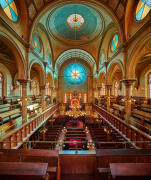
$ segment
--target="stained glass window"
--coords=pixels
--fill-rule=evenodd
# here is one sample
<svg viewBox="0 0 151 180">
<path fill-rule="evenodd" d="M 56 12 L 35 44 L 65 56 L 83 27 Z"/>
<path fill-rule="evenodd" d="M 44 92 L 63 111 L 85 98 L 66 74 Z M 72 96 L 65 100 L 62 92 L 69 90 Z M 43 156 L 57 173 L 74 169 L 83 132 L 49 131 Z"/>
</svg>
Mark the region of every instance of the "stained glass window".
<svg viewBox="0 0 151 180">
<path fill-rule="evenodd" d="M 118 41 L 118 35 L 116 33 L 113 37 L 111 44 L 111 51 L 114 52 L 117 48 L 119 39 Z"/>
<path fill-rule="evenodd" d="M 116 81 L 114 85 L 114 95 L 117 96 L 118 96 L 118 92 L 119 86 L 118 82 Z"/>
<path fill-rule="evenodd" d="M 102 83 L 101 91 L 101 95 L 104 96 L 105 96 L 105 85 L 106 84 Z"/>
<path fill-rule="evenodd" d="M 37 88 L 37 83 L 34 79 L 33 84 L 33 93 L 36 97 L 38 94 L 37 90 L 38 86 Z"/>
<path fill-rule="evenodd" d="M 49 89 L 50 86 L 48 81 L 46 84 L 45 90 L 46 94 L 46 95 L 50 95 L 50 90 L 49 92 L 50 87 Z"/>
<path fill-rule="evenodd" d="M 84 103 L 87 103 L 87 95 L 88 94 L 84 93 Z"/>
<path fill-rule="evenodd" d="M 48 61 L 50 65 L 51 67 L 52 65 L 52 57 L 50 52 L 48 55 Z"/>
<path fill-rule="evenodd" d="M 80 64 L 76 63 L 72 63 L 74 64 L 70 64 L 65 68 L 64 73 L 64 77 L 66 81 L 67 82 L 72 85 L 78 85 L 85 82 L 85 81 L 87 77 L 87 72 L 84 66 Z"/>
<path fill-rule="evenodd" d="M 149 98 L 151 98 L 151 72 L 148 77 L 149 77 L 149 82 L 148 80 L 149 84 L 148 83 L 149 87 L 148 85 L 149 89 Z"/>
<path fill-rule="evenodd" d="M 140 0 L 137 7 L 136 12 L 136 20 L 140 21 L 141 20 L 148 14 L 151 8 L 151 0 Z"/>
<path fill-rule="evenodd" d="M 105 53 L 101 52 L 100 59 L 99 66 L 103 66 L 101 65 L 103 64 L 105 60 L 104 54 Z"/>
<path fill-rule="evenodd" d="M 67 94 L 65 92 L 64 97 L 64 103 L 67 103 Z"/>
<path fill-rule="evenodd" d="M 84 19 L 81 15 L 77 14 L 74 14 L 70 15 L 67 19 L 67 24 L 68 24 L 70 28 L 75 29 L 79 29 L 84 23 Z"/>
<path fill-rule="evenodd" d="M 3 80 L 3 75 L 0 71 L 0 97 L 4 96 L 3 95 L 3 82 L 4 78 Z"/>
<path fill-rule="evenodd" d="M 34 45 L 36 49 L 36 50 L 39 54 L 41 51 L 41 43 L 39 38 L 36 34 L 34 37 Z"/>
<path fill-rule="evenodd" d="M 10 19 L 14 22 L 16 22 L 18 19 L 18 14 L 15 2 L 13 1 L 15 0 L 0 0 L 0 4 L 2 7 L 4 11 L 9 18 Z"/>
</svg>

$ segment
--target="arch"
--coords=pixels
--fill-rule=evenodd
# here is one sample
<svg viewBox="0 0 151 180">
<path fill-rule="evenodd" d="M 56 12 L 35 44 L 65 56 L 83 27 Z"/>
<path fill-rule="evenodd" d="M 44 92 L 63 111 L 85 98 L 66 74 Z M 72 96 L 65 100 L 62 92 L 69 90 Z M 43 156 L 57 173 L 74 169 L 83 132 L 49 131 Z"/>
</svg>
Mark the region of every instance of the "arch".
<svg viewBox="0 0 151 180">
<path fill-rule="evenodd" d="M 11 94 L 12 80 L 11 74 L 10 73 L 6 66 L 0 63 L 0 71 L 3 75 L 4 80 L 3 85 L 3 95 L 6 96 L 10 96 Z"/>
<path fill-rule="evenodd" d="M 3 97 L 3 93 L 4 85 L 4 76 L 2 72 L 0 70 L 0 97 Z"/>
<path fill-rule="evenodd" d="M 38 34 L 42 34 L 41 37 L 41 39 L 43 47 L 43 53 L 44 59 L 46 59 L 47 62 L 49 60 L 47 59 L 45 58 L 48 58 L 48 53 L 52 52 L 51 53 L 51 57 L 52 67 L 54 67 L 54 56 L 53 52 L 52 45 L 50 38 L 46 29 L 44 25 L 40 23 L 38 23 L 36 27 L 36 30 L 40 33 Z M 31 44 L 33 43 L 31 42 L 30 42 Z M 49 62 L 48 63 L 49 65 Z"/>
<path fill-rule="evenodd" d="M 85 2 L 90 4 L 99 8 L 103 8 L 105 11 L 105 12 L 109 14 L 113 20 L 117 25 L 117 28 L 119 32 L 121 37 L 123 38 L 124 37 L 124 33 L 121 25 L 120 18 L 119 19 L 115 13 L 114 14 L 114 9 L 112 12 L 110 5 L 107 5 L 107 4 L 103 2 L 99 2 L 92 0 L 83 0 L 82 3 L 86 3 Z M 40 10 L 39 15 L 37 12 L 37 15 L 35 19 L 35 21 L 33 21 L 33 23 L 31 27 L 30 34 L 30 38 L 31 40 L 31 35 L 34 30 L 35 27 L 37 23 L 43 15 L 51 9 L 52 9 L 56 6 L 60 4 L 64 4 L 61 2 L 63 1 L 57 0 L 54 2 L 50 2 L 50 3 L 46 5 L 48 6 L 42 7 L 44 8 Z M 70 3 L 71 1 L 72 0 L 67 0 L 63 3 Z M 79 3 L 81 3 L 80 1 Z"/>
<path fill-rule="evenodd" d="M 18 76 L 19 79 L 26 79 L 26 75 L 27 75 L 26 71 L 27 67 L 26 69 L 26 64 L 23 56 L 21 51 L 18 46 L 12 39 L 11 37 L 10 37 L 0 30 L 0 37 L 1 41 L 4 41 L 10 49 L 14 57 L 16 64 L 17 64 Z"/>
<path fill-rule="evenodd" d="M 29 79 L 31 76 L 31 72 L 32 68 L 35 68 L 36 70 L 39 74 L 37 75 L 39 75 L 39 79 L 40 85 L 41 86 L 45 85 L 45 80 L 44 65 L 43 66 L 42 62 L 35 60 L 31 61 L 31 62 L 29 66 L 29 70 L 28 75 Z"/>
<path fill-rule="evenodd" d="M 149 54 L 151 54 L 151 52 L 150 48 L 146 48 L 147 43 L 151 41 L 151 33 L 149 33 L 139 39 L 138 40 L 134 46 L 132 47 L 134 47 L 128 59 L 127 64 L 127 68 L 126 73 L 127 77 L 125 78 L 135 78 L 135 74 L 136 66 L 141 57 L 145 56 Z M 133 72 L 132 70 L 133 68 Z"/>
<path fill-rule="evenodd" d="M 68 50 L 62 53 L 57 59 L 55 65 L 55 71 L 58 67 L 58 66 L 62 67 L 61 66 L 65 61 L 69 59 L 73 59 L 76 58 L 81 59 L 85 61 L 92 66 L 92 65 L 96 64 L 96 63 L 93 57 L 87 52 L 83 50 L 79 49 L 72 49 Z"/>
<path fill-rule="evenodd" d="M 107 72 L 108 73 L 107 80 L 107 84 L 110 84 L 111 85 L 113 81 L 114 78 L 115 80 L 115 78 L 119 80 L 122 80 L 124 73 L 123 69 L 122 64 L 117 61 L 118 62 L 116 62 L 109 64 Z"/>
</svg>

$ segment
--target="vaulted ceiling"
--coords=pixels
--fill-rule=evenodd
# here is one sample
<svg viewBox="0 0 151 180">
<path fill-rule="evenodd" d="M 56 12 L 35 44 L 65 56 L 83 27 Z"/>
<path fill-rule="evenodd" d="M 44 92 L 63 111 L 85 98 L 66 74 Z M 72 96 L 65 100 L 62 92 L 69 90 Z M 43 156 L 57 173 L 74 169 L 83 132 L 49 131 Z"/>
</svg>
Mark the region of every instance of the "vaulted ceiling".
<svg viewBox="0 0 151 180">
<path fill-rule="evenodd" d="M 31 25 L 34 20 L 42 10 L 50 4 L 54 3 L 54 4 L 56 3 L 55 0 L 26 0 L 28 8 L 28 9 L 29 16 L 30 22 Z M 102 3 L 102 5 L 106 6 L 116 15 L 120 22 L 123 18 L 124 21 L 124 16 L 126 5 L 126 1 L 128 0 L 98 0 L 97 2 L 96 0 L 96 4 L 98 1 L 98 3 Z M 80 2 L 80 0 L 79 1 L 75 0 L 71 2 Z M 63 2 L 65 2 L 64 0 Z"/>
</svg>

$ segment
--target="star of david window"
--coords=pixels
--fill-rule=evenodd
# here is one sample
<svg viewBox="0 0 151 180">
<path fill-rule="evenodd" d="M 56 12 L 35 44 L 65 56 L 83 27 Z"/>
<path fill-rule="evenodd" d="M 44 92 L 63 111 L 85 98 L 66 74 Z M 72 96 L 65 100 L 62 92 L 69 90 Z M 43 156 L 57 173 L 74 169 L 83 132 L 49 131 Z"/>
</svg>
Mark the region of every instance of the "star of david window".
<svg viewBox="0 0 151 180">
<path fill-rule="evenodd" d="M 74 64 L 70 64 L 65 68 L 64 73 L 63 75 L 65 80 L 66 80 L 66 82 L 72 85 L 79 85 L 85 82 L 87 78 L 87 71 L 83 65 L 76 63 L 72 63 Z"/>
</svg>

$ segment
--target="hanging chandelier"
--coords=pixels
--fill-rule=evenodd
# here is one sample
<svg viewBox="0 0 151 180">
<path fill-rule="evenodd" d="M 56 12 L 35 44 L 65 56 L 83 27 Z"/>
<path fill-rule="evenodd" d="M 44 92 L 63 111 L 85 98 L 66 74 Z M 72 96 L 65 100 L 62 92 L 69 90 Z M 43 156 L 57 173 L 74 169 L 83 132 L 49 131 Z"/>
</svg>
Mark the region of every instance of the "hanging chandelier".
<svg viewBox="0 0 151 180">
<path fill-rule="evenodd" d="M 70 106 L 71 110 L 67 111 L 66 114 L 67 116 L 72 117 L 76 119 L 76 118 L 81 117 L 86 115 L 86 112 L 84 111 L 79 110 L 81 109 L 81 105 L 77 104 L 74 104 Z"/>
</svg>

